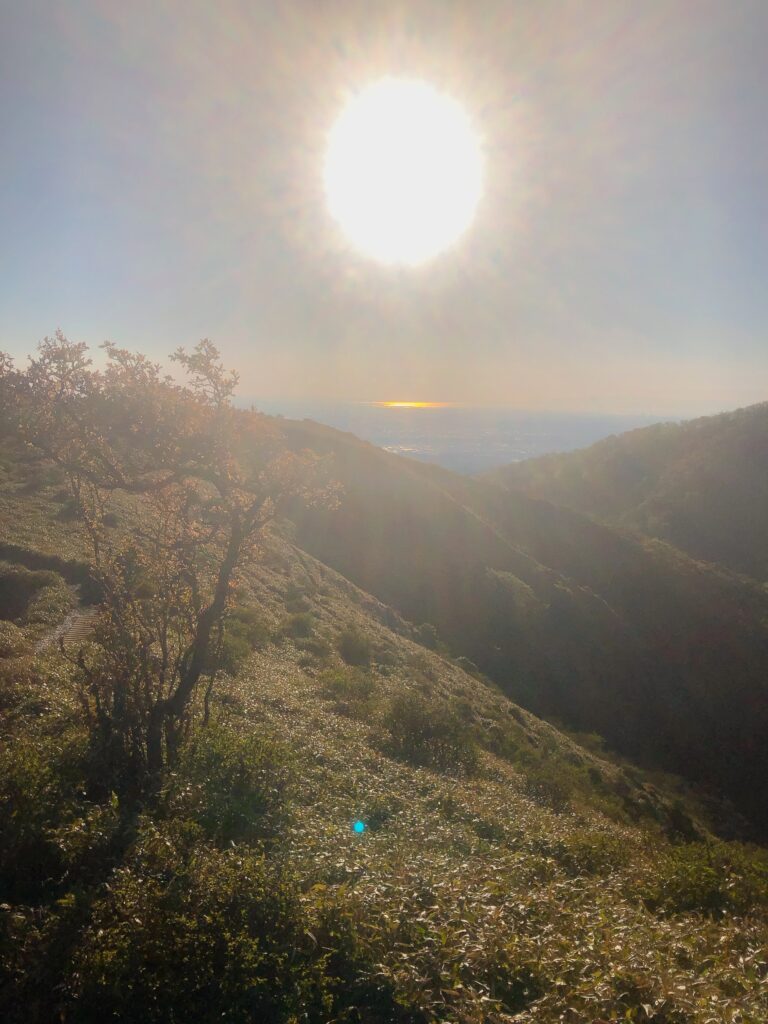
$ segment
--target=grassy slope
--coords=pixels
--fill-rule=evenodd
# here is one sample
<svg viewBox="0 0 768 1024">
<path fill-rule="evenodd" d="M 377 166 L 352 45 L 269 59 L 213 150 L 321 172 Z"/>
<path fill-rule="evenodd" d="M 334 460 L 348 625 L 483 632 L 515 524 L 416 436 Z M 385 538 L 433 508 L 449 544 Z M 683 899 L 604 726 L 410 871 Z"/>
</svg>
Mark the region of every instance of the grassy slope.
<svg viewBox="0 0 768 1024">
<path fill-rule="evenodd" d="M 506 488 L 573 508 L 670 542 L 695 557 L 715 562 L 763 581 L 768 579 L 768 402 L 729 413 L 698 419 L 682 424 L 662 424 L 632 431 L 600 442 L 582 451 L 533 459 L 488 473 L 485 478 Z"/>
<path fill-rule="evenodd" d="M 433 622 L 454 651 L 472 659 L 516 700 L 540 714 L 561 718 L 582 731 L 598 731 L 627 754 L 723 789 L 759 824 L 768 822 L 768 795 L 761 783 L 767 766 L 762 738 L 768 726 L 768 593 L 760 586 L 695 560 L 668 545 L 644 540 L 593 521 L 583 515 L 442 470 L 395 457 L 338 432 L 307 423 L 284 425 L 294 443 L 332 453 L 345 489 L 341 508 L 334 512 L 294 509 L 300 545 L 415 621 Z"/>
<path fill-rule="evenodd" d="M 299 545 L 414 621 L 434 623 L 456 654 L 465 654 L 517 701 L 537 713 L 563 720 L 578 731 L 599 733 L 633 759 L 680 774 L 726 793 L 761 828 L 768 819 L 768 796 L 764 788 L 768 663 L 768 595 L 759 587 L 697 562 L 663 544 L 642 541 L 555 506 L 393 456 L 329 428 L 284 422 L 293 443 L 331 452 L 345 492 L 338 511 L 293 509 Z M 69 518 L 59 482 L 9 463 L 7 486 L 0 491 L 7 541 L 0 557 L 9 557 L 8 543 L 32 547 L 56 558 L 82 558 L 77 525 Z M 136 514 L 127 503 L 118 514 L 118 530 Z"/>
<path fill-rule="evenodd" d="M 763 983 L 750 975 L 768 938 L 762 923 L 725 918 L 717 923 L 696 915 L 652 914 L 643 906 L 641 894 L 654 889 L 669 848 L 656 831 L 620 823 L 590 806 L 590 795 L 575 796 L 574 807 L 552 810 L 550 794 L 522 769 L 486 753 L 479 778 L 464 779 L 409 766 L 381 754 L 382 729 L 375 708 L 345 708 L 318 688 L 314 670 L 298 667 L 301 657 L 286 647 L 257 655 L 229 692 L 246 729 L 255 721 L 288 736 L 301 754 L 301 788 L 287 840 L 291 858 L 307 886 L 306 898 L 310 903 L 342 890 L 356 921 L 381 951 L 381 974 L 420 1005 L 435 1004 L 439 1019 L 494 1019 L 482 995 L 495 996 L 517 1021 L 555 1021 L 568 1007 L 571 1020 L 613 1019 L 631 1010 L 636 1020 L 687 1021 L 758 1019 L 768 1011 Z M 406 660 L 392 674 L 375 673 L 375 701 L 386 707 L 387 695 L 416 685 L 409 655 L 418 653 L 420 688 L 470 699 L 480 714 L 492 715 L 503 707 L 472 680 L 432 656 L 390 639 Z M 526 718 L 540 742 L 551 742 L 553 764 L 576 753 L 557 734 Z M 358 838 L 349 825 L 358 816 L 371 821 L 371 830 Z M 350 610 L 329 599 L 330 622 Z M 644 1018 L 640 1005 L 645 1003 L 658 1017 Z M 512 976 L 504 965 L 510 961 L 517 965 Z"/>
<path fill-rule="evenodd" d="M 276 537 L 265 564 L 247 580 L 241 599 L 257 605 L 272 635 L 218 691 L 216 713 L 242 732 L 276 736 L 293 750 L 295 780 L 277 856 L 298 876 L 312 931 L 321 937 L 329 906 L 356 932 L 358 947 L 367 951 L 371 984 L 395 991 L 404 1021 L 590 1022 L 622 1019 L 690 1024 L 718 1021 L 757 1024 L 768 1017 L 768 928 L 759 905 L 746 917 L 732 906 L 751 907 L 755 891 L 737 857 L 738 848 L 692 846 L 706 862 L 695 870 L 665 836 L 688 818 L 641 775 L 596 757 L 456 665 L 408 639 L 412 628 L 391 610 L 288 543 Z M 474 774 L 419 767 L 388 752 L 388 714 L 392 701 L 409 695 L 458 710 L 481 754 Z M 39 548 L 77 555 L 76 534 L 67 527 L 59 544 L 55 507 L 42 494 L 34 506 L 39 532 L 23 522 L 26 497 L 13 498 L 14 520 L 7 525 Z M 374 665 L 351 671 L 334 651 L 339 631 L 351 623 L 369 640 Z M 299 607 L 312 635 L 292 639 L 291 617 Z M 48 714 L 67 694 L 47 689 Z M 357 837 L 349 825 L 360 816 L 369 830 Z M 721 909 L 715 917 L 690 910 L 696 907 Z"/>
</svg>

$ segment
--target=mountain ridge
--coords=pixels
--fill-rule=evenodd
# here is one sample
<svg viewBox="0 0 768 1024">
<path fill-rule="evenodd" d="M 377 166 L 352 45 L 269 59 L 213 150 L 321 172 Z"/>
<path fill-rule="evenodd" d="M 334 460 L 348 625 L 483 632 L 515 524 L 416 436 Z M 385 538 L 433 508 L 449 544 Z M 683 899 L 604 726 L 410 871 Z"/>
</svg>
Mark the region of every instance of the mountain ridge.
<svg viewBox="0 0 768 1024">
<path fill-rule="evenodd" d="M 697 558 L 719 564 L 764 582 L 768 574 L 768 401 L 741 409 L 680 423 L 662 423 L 611 437 L 579 451 L 538 457 L 483 474 L 486 481 L 592 515 L 614 526 L 621 526 L 668 542 Z"/>
</svg>

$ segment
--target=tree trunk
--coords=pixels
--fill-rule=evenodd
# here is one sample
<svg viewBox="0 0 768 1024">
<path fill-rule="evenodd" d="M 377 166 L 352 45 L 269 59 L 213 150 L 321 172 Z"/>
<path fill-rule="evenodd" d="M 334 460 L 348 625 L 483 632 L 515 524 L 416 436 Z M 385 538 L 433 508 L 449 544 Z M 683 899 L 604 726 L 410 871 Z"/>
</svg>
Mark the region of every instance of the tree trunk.
<svg viewBox="0 0 768 1024">
<path fill-rule="evenodd" d="M 220 622 L 225 610 L 231 579 L 239 561 L 244 535 L 240 521 L 235 521 L 232 526 L 225 556 L 220 566 L 213 599 L 208 607 L 201 613 L 190 652 L 190 656 L 181 673 L 181 678 L 176 690 L 167 702 L 173 716 L 180 719 L 207 664 L 213 629 Z"/>
<path fill-rule="evenodd" d="M 149 716 L 146 736 L 147 766 L 150 776 L 158 776 L 164 765 L 162 736 L 164 731 L 164 721 L 167 714 L 167 701 L 159 701 L 152 709 Z"/>
</svg>

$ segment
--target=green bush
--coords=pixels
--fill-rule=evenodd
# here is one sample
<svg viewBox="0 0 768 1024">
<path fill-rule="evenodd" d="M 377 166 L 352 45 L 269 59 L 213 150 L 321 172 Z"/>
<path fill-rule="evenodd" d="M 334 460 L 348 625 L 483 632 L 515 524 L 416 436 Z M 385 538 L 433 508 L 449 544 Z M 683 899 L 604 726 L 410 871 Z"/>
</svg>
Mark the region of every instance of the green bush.
<svg viewBox="0 0 768 1024">
<path fill-rule="evenodd" d="M 322 693 L 334 701 L 333 709 L 335 713 L 359 719 L 368 719 L 373 711 L 373 699 L 376 688 L 374 679 L 370 674 L 358 669 L 350 667 L 348 668 L 326 670 L 322 675 L 320 681 Z"/>
<path fill-rule="evenodd" d="M 116 796 L 112 794 L 111 799 L 104 803 L 86 804 L 51 832 L 51 837 L 56 844 L 66 875 L 67 885 L 93 885 L 108 875 L 123 851 L 127 840 L 131 835 L 130 819 L 123 815 Z"/>
<path fill-rule="evenodd" d="M 241 663 L 256 649 L 263 646 L 269 640 L 269 629 L 255 608 L 239 605 L 232 609 L 225 619 L 221 647 L 215 660 L 215 667 L 234 675 Z"/>
<path fill-rule="evenodd" d="M 40 590 L 29 604 L 26 614 L 27 622 L 31 625 L 53 625 L 59 623 L 74 607 L 76 602 L 73 593 L 60 576 L 56 576 L 56 582 Z"/>
<path fill-rule="evenodd" d="M 347 664 L 360 667 L 367 666 L 371 659 L 371 644 L 369 638 L 365 635 L 355 626 L 349 626 L 338 636 L 337 647 L 340 655 Z"/>
<path fill-rule="evenodd" d="M 258 854 L 241 847 L 224 850 L 188 845 L 177 829 L 162 830 L 150 825 L 146 827 L 128 864 L 113 874 L 108 890 L 95 905 L 92 922 L 78 946 L 67 992 L 67 1018 L 85 1023 L 116 1020 L 163 1024 L 174 1021 L 286 1024 L 295 1020 L 323 1020 L 322 975 L 313 968 L 314 947 L 295 886 L 281 871 Z"/>
<path fill-rule="evenodd" d="M 405 809 L 406 805 L 405 801 L 396 794 L 389 794 L 382 797 L 375 797 L 366 804 L 362 818 L 368 828 L 374 832 L 380 829 Z"/>
<path fill-rule="evenodd" d="M 625 844 L 620 837 L 611 833 L 601 833 L 592 828 L 577 828 L 566 830 L 554 840 L 534 842 L 531 848 L 544 857 L 553 859 L 572 877 L 587 875 L 606 874 L 615 869 L 623 866 L 628 862 L 629 854 Z"/>
<path fill-rule="evenodd" d="M 35 717 L 46 710 L 48 706 L 48 694 L 41 684 L 41 680 L 36 667 L 36 660 L 28 655 L 0 659 L 0 711 L 7 715 L 11 710 L 21 717 L 25 715 Z M 7 724 L 12 724 L 9 716 Z"/>
<path fill-rule="evenodd" d="M 0 901 L 35 900 L 55 890 L 64 870 L 64 863 L 53 830 L 74 815 L 83 791 L 86 753 L 86 737 L 73 731 L 58 737 L 26 735 L 0 745 Z"/>
<path fill-rule="evenodd" d="M 290 615 L 283 626 L 283 633 L 287 636 L 293 638 L 307 638 L 312 634 L 313 622 L 312 616 L 309 613 L 303 612 Z"/>
<path fill-rule="evenodd" d="M 235 842 L 252 842 L 270 840 L 278 834 L 284 819 L 286 790 L 291 777 L 290 762 L 285 747 L 269 738 L 253 733 L 242 737 L 219 723 L 198 729 L 182 753 L 178 767 L 168 791 L 167 813 L 195 822 L 219 847 Z"/>
<path fill-rule="evenodd" d="M 287 611 L 291 613 L 305 613 L 310 610 L 310 606 L 305 589 L 295 583 L 291 582 L 287 587 L 285 601 Z"/>
<path fill-rule="evenodd" d="M 439 640 L 437 631 L 434 625 L 430 623 L 423 623 L 415 629 L 415 638 L 417 642 L 428 649 L 435 650 L 438 646 Z"/>
<path fill-rule="evenodd" d="M 468 658 L 464 656 L 460 656 L 455 659 L 455 664 L 465 672 L 471 675 L 476 676 L 480 674 L 480 670 L 476 664 Z"/>
<path fill-rule="evenodd" d="M 317 637 L 313 636 L 303 639 L 297 639 L 296 646 L 304 655 L 299 661 L 299 665 L 304 668 L 315 667 L 318 662 L 323 662 L 327 660 L 331 653 L 331 645 L 322 637 Z"/>
<path fill-rule="evenodd" d="M 30 570 L 22 566 L 0 563 L 0 618 L 10 620 L 20 620 L 25 618 L 34 599 L 47 588 L 58 590 L 65 587 L 64 581 L 57 573 L 47 570 Z"/>
<path fill-rule="evenodd" d="M 28 649 L 28 643 L 22 631 L 13 623 L 9 621 L 0 620 L 0 658 L 17 657 L 25 653 Z"/>
<path fill-rule="evenodd" d="M 394 699 L 385 717 L 384 723 L 389 733 L 389 739 L 385 743 L 385 749 L 391 755 L 416 765 L 432 767 L 441 770 L 457 769 L 471 775 L 478 767 L 478 753 L 471 729 L 454 709 L 444 704 L 415 695 L 403 694 Z"/>
<path fill-rule="evenodd" d="M 401 941 L 397 951 L 401 964 L 414 965 L 409 954 L 403 955 L 409 940 L 409 922 L 392 922 L 370 917 L 366 908 L 351 891 L 334 891 L 321 884 L 313 890 L 312 932 L 320 949 L 324 951 L 323 973 L 326 980 L 328 1004 L 335 1012 L 316 1022 L 322 1024 L 329 1020 L 354 1024 L 430 1024 L 438 1019 L 434 1013 L 420 1005 L 422 992 L 414 992 L 406 980 L 410 972 L 406 969 L 398 979 L 386 968 L 384 962 L 391 949 L 392 930 Z"/>
<path fill-rule="evenodd" d="M 552 758 L 542 753 L 521 749 L 516 763 L 520 766 L 524 776 L 525 788 L 529 796 L 538 802 L 550 807 L 558 813 L 570 808 L 574 797 L 583 786 L 583 781 L 578 776 L 578 769 L 559 759 Z"/>
<path fill-rule="evenodd" d="M 24 474 L 24 483 L 21 490 L 23 494 L 32 494 L 48 488 L 60 486 L 65 481 L 65 474 L 57 465 L 45 465 L 33 462 L 29 465 Z"/>
<path fill-rule="evenodd" d="M 640 888 L 641 897 L 648 908 L 654 912 L 671 913 L 698 912 L 717 917 L 729 912 L 743 914 L 768 907 L 768 852 L 735 842 L 693 842 L 662 850 L 654 860 L 653 869 Z"/>
<path fill-rule="evenodd" d="M 320 683 L 323 692 L 332 698 L 356 702 L 367 702 L 375 690 L 375 682 L 371 675 L 353 668 L 348 669 L 332 669 L 327 671 L 321 676 Z"/>
<path fill-rule="evenodd" d="M 80 502 L 76 499 L 72 497 L 68 497 L 61 505 L 57 515 L 57 519 L 62 522 L 73 522 L 82 519 L 83 515 L 83 508 Z"/>
</svg>

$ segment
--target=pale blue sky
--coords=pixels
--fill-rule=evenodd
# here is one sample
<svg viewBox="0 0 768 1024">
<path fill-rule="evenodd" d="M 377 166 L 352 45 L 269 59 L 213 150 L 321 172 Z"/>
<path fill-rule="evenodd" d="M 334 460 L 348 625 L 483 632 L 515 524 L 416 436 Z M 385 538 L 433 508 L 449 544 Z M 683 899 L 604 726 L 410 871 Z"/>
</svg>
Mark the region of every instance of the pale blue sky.
<svg viewBox="0 0 768 1024">
<path fill-rule="evenodd" d="M 358 3 L 318 0 L 299 2 L 0 1 L 0 347 L 22 356 L 55 327 L 95 344 L 106 338 L 161 356 L 210 335 L 241 374 L 244 395 L 373 400 L 403 398 L 545 408 L 688 415 L 768 399 L 768 61 L 768 4 L 761 0 L 627 0 Z M 324 208 L 320 174 L 325 137 L 346 96 L 384 74 L 418 75 L 450 92 L 466 106 L 485 143 L 488 182 L 475 224 L 454 250 L 416 271 L 385 269 L 348 250 Z"/>
</svg>

